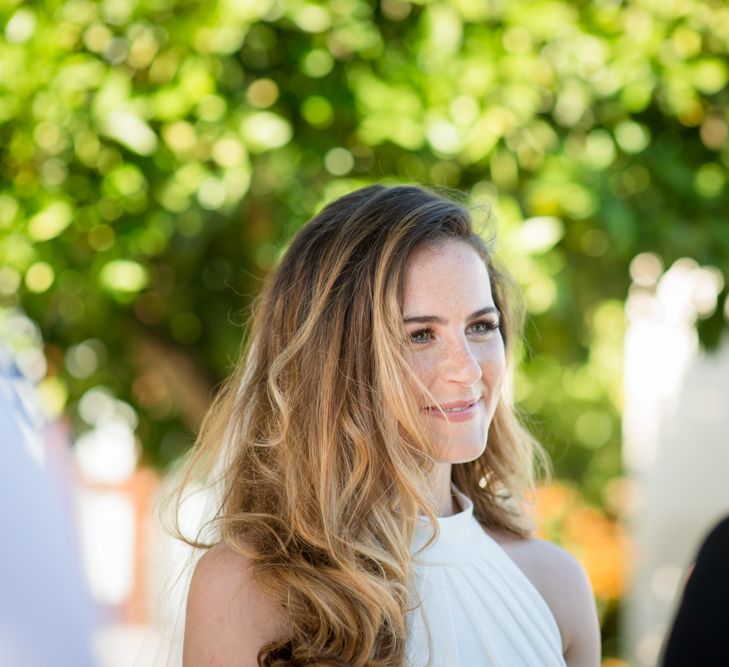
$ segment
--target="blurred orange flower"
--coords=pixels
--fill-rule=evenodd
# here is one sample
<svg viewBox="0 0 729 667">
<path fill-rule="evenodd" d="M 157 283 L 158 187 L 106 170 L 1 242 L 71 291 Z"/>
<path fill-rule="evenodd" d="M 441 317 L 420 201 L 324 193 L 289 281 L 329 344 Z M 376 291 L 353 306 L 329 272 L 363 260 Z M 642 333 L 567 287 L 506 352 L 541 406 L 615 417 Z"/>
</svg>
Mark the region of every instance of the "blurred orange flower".
<svg viewBox="0 0 729 667">
<path fill-rule="evenodd" d="M 626 581 L 627 536 L 620 522 L 598 507 L 590 505 L 578 490 L 561 482 L 557 481 L 537 488 L 535 502 L 539 536 L 559 544 L 575 556 L 583 565 L 591 581 L 596 597 L 605 602 L 619 598 L 623 593 Z"/>
</svg>

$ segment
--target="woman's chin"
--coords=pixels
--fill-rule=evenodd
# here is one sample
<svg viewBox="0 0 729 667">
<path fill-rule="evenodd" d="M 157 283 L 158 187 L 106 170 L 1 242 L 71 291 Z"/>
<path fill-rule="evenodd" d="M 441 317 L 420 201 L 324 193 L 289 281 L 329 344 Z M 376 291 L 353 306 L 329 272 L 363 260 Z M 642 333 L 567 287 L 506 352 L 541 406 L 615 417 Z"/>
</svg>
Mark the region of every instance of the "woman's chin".
<svg viewBox="0 0 729 667">
<path fill-rule="evenodd" d="M 449 463 L 453 464 L 470 462 L 480 457 L 484 452 L 486 448 L 485 437 L 483 441 L 464 443 L 455 443 L 445 451 L 438 454 L 438 461 L 442 463 Z"/>
<path fill-rule="evenodd" d="M 478 423 L 447 424 L 441 420 L 438 428 L 431 431 L 431 436 L 436 444 L 436 453 L 438 461 L 445 463 L 465 463 L 475 460 L 483 454 L 487 445 L 488 433 L 488 428 L 481 419 Z"/>
</svg>

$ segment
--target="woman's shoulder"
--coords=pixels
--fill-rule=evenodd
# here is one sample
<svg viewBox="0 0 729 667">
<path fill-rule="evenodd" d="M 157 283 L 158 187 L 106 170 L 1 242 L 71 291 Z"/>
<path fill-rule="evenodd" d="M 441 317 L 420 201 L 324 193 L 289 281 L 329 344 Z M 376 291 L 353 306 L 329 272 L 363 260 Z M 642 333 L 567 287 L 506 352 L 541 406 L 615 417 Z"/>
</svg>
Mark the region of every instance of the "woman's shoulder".
<svg viewBox="0 0 729 667">
<path fill-rule="evenodd" d="M 591 587 L 584 569 L 577 559 L 564 549 L 551 542 L 541 539 L 532 537 L 522 538 L 487 529 L 488 533 L 527 576 L 541 593 L 543 590 L 549 594 L 553 589 L 558 589 L 562 597 L 568 589 L 572 589 L 576 585 L 580 588 Z"/>
<path fill-rule="evenodd" d="M 598 665 L 600 653 L 600 631 L 591 584 L 583 567 L 569 552 L 546 540 L 535 538 L 520 538 L 488 530 L 488 534 L 497 542 L 538 591 L 549 607 L 558 625 L 562 640 L 564 654 L 568 665 Z"/>
<path fill-rule="evenodd" d="M 251 560 L 225 545 L 220 544 L 209 549 L 199 560 L 194 570 L 189 589 L 186 614 L 184 646 L 184 664 L 257 665 L 258 650 L 265 644 L 285 636 L 286 630 L 283 610 L 277 602 L 266 596 L 254 579 Z"/>
</svg>

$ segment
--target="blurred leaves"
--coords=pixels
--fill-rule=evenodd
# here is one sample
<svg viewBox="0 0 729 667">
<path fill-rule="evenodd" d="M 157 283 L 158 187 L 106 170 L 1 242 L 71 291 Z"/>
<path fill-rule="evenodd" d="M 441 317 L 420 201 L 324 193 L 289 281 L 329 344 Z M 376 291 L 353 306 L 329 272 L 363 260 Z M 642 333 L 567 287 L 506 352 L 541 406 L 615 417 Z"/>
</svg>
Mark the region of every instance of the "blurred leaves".
<svg viewBox="0 0 729 667">
<path fill-rule="evenodd" d="M 720 2 L 635 0 L 625 3 L 337 0 L 331 2 L 210 0 L 50 0 L 37 6 L 6 0 L 0 9 L 0 211 L 0 297 L 6 306 L 20 302 L 42 329 L 50 357 L 47 392 L 57 406 L 65 402 L 78 430 L 85 429 L 77 404 L 87 390 L 102 384 L 139 412 L 138 434 L 148 460 L 165 465 L 185 447 L 215 386 L 228 372 L 244 335 L 246 309 L 292 233 L 326 200 L 371 181 L 413 181 L 464 190 L 499 230 L 501 254 L 523 287 L 530 316 L 515 395 L 555 458 L 558 476 L 579 479 L 589 501 L 598 503 L 603 487 L 620 471 L 621 346 L 629 261 L 640 252 L 653 251 L 668 265 L 683 255 L 728 272 L 729 245 L 727 220 L 729 8 Z M 707 343 L 715 342 L 724 323 L 720 311 L 699 328 Z"/>
</svg>

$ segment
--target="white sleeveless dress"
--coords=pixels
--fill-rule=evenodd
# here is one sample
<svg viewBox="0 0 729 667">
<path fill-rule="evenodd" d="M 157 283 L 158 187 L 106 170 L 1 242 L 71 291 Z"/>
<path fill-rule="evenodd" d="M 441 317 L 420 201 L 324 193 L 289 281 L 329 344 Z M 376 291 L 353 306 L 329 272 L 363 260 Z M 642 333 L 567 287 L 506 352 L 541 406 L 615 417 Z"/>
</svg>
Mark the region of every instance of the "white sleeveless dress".
<svg viewBox="0 0 729 667">
<path fill-rule="evenodd" d="M 438 540 L 415 558 L 416 585 L 421 605 L 409 614 L 410 627 L 407 648 L 408 667 L 565 667 L 559 629 L 550 609 L 535 587 L 498 544 L 486 533 L 473 515 L 473 503 L 466 495 L 453 489 L 462 511 L 452 516 L 438 518 L 440 533 Z M 413 552 L 424 544 L 431 529 L 424 518 L 423 529 L 416 534 Z"/>
</svg>

